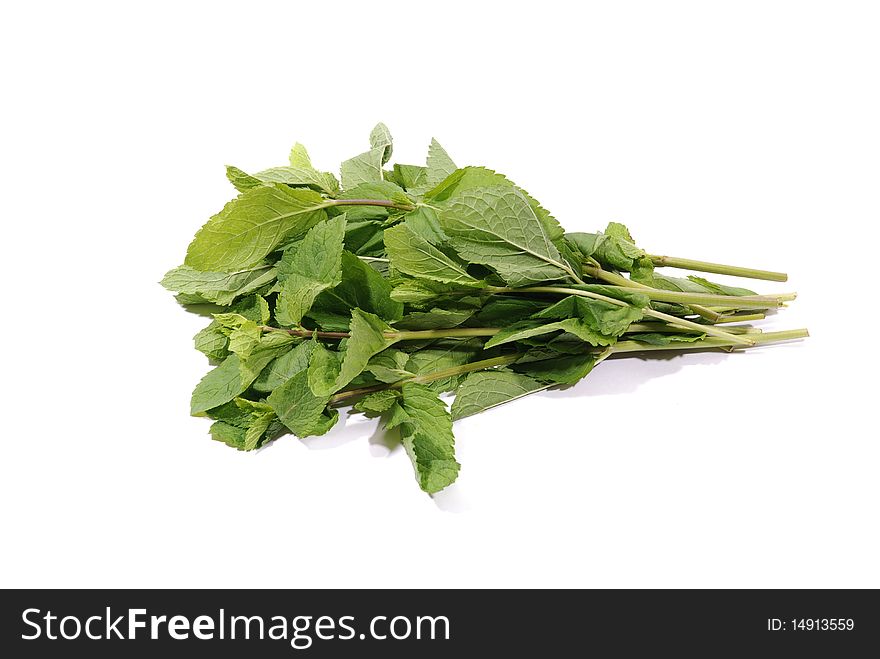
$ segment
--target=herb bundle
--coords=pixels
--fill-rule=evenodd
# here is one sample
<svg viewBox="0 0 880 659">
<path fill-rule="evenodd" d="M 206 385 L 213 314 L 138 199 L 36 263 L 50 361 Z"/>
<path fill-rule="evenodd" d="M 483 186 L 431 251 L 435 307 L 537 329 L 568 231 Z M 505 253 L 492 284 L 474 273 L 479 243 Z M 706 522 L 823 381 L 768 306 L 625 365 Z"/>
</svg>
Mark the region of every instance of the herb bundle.
<svg viewBox="0 0 880 659">
<path fill-rule="evenodd" d="M 239 450 L 253 450 L 289 431 L 300 437 L 325 434 L 338 421 L 338 407 L 347 405 L 398 430 L 422 490 L 433 494 L 456 480 L 460 466 L 455 457 L 452 421 L 538 391 L 577 383 L 605 358 L 651 351 L 728 350 L 805 337 L 806 329 L 765 333 L 747 323 L 793 299 L 795 295 L 760 295 L 748 289 L 716 284 L 700 276 L 674 277 L 658 272 L 659 266 L 785 282 L 785 274 L 651 254 L 637 246 L 626 227 L 615 222 L 599 233 L 568 233 L 534 198 L 499 173 L 483 167 L 457 167 L 443 148 L 432 139 L 425 166 L 390 164 L 392 136 L 382 123 L 370 134 L 370 149 L 342 163 L 339 177 L 314 167 L 304 146 L 294 145 L 287 165 L 251 174 L 227 166 L 227 177 L 240 194 L 196 232 L 183 265 L 168 272 L 161 283 L 189 308 L 213 312 L 213 321 L 195 336 L 195 345 L 215 366 L 192 392 L 191 414 L 212 418 L 211 437 Z M 456 393 L 450 411 L 439 396 L 445 392 Z"/>
</svg>

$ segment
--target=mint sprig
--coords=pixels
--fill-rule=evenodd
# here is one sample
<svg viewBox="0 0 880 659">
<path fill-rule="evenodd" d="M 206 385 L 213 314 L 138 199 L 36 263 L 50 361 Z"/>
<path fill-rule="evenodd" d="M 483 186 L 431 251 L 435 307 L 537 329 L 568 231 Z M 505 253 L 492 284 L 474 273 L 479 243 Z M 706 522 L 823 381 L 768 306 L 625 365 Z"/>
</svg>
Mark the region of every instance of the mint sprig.
<svg viewBox="0 0 880 659">
<path fill-rule="evenodd" d="M 195 336 L 195 345 L 214 365 L 192 392 L 191 414 L 212 418 L 211 437 L 240 450 L 255 450 L 289 431 L 300 437 L 326 434 L 337 421 L 341 406 L 382 420 L 386 428 L 398 431 L 422 490 L 434 494 L 456 480 L 461 466 L 456 461 L 452 422 L 533 393 L 578 382 L 606 358 L 655 351 L 730 350 L 807 337 L 806 329 L 765 333 L 748 323 L 794 299 L 794 295 L 760 295 L 746 288 L 716 284 L 700 276 L 674 277 L 657 270 L 666 267 L 785 282 L 784 273 L 653 254 L 640 248 L 624 225 L 611 222 L 604 231 L 567 233 L 546 209 L 503 175 L 484 167 L 458 167 L 436 139 L 430 142 L 425 165 L 389 164 L 394 145 L 387 127 L 379 123 L 370 134 L 369 149 L 341 163 L 339 177 L 316 168 L 301 143 L 290 149 L 289 164 L 250 173 L 229 165 L 225 173 L 239 194 L 196 233 L 182 265 L 169 271 L 161 282 L 187 309 L 212 312 L 213 320 Z M 454 393 L 451 411 L 439 396 Z"/>
</svg>

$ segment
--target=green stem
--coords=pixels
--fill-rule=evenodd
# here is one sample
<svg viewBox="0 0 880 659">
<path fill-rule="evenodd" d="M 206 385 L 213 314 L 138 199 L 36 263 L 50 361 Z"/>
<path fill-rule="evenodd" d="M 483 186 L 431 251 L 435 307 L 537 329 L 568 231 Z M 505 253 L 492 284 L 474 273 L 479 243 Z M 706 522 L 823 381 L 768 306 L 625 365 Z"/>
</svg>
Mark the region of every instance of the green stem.
<svg viewBox="0 0 880 659">
<path fill-rule="evenodd" d="M 634 323 L 629 326 L 624 334 L 637 333 L 656 333 L 687 334 L 695 334 L 694 330 L 670 326 L 666 323 L 652 322 Z M 746 325 L 741 326 L 733 326 L 725 328 L 725 331 L 731 334 L 757 334 L 762 332 L 762 330 Z"/>
<path fill-rule="evenodd" d="M 678 327 L 683 327 L 698 333 L 703 333 L 746 345 L 755 345 L 751 340 L 734 335 L 709 325 L 702 325 L 645 307 L 642 310 L 644 315 L 653 317 Z M 573 288 L 549 286 L 545 287 L 540 286 L 516 289 L 494 288 L 491 292 L 520 292 L 551 293 L 569 295 L 576 295 L 602 301 L 619 306 L 631 306 L 626 303 L 613 298 L 588 291 Z"/>
<path fill-rule="evenodd" d="M 752 296 L 732 296 L 703 293 L 672 291 L 650 288 L 638 290 L 652 300 L 686 305 L 695 304 L 717 305 L 732 308 L 745 308 L 749 309 L 760 308 L 779 308 L 783 302 L 792 299 L 795 294 L 782 294 L 775 296 L 756 295 Z M 622 286 L 613 287 L 625 289 L 630 287 Z"/>
<path fill-rule="evenodd" d="M 508 355 L 500 356 L 474 362 L 404 379 L 394 383 L 378 385 L 343 391 L 331 397 L 329 404 L 333 405 L 352 398 L 383 390 L 398 389 L 408 383 L 426 384 L 435 381 L 475 371 L 493 368 L 508 365 L 518 360 L 522 356 L 521 352 Z"/>
<path fill-rule="evenodd" d="M 500 328 L 451 328 L 445 329 L 410 331 L 403 330 L 394 332 L 383 332 L 386 338 L 400 341 L 417 340 L 425 340 L 445 338 L 465 338 L 470 337 L 493 336 L 501 331 Z M 279 328 L 268 326 L 260 326 L 260 330 L 267 331 L 285 332 L 293 336 L 308 338 L 315 337 L 325 339 L 345 339 L 351 336 L 349 332 L 341 332 L 319 331 L 300 328 Z"/>
<path fill-rule="evenodd" d="M 416 206 L 409 204 L 402 204 L 389 200 L 363 199 L 334 199 L 329 201 L 329 206 L 345 206 L 352 205 L 365 206 L 384 207 L 399 210 L 410 211 L 415 210 Z"/>
<path fill-rule="evenodd" d="M 722 324 L 738 322 L 745 322 L 757 320 L 762 320 L 766 318 L 766 314 L 762 313 L 752 313 L 754 314 L 726 315 L 721 317 L 723 318 L 715 323 L 718 324 Z"/>
<path fill-rule="evenodd" d="M 669 256 L 648 255 L 655 266 L 665 266 L 703 272 L 736 276 L 764 280 L 786 282 L 789 276 L 785 273 L 755 269 L 714 263 Z"/>
<path fill-rule="evenodd" d="M 614 354 L 623 353 L 653 351 L 685 351 L 715 348 L 732 348 L 743 347 L 719 338 L 709 337 L 694 342 L 677 344 L 673 346 L 660 346 L 630 340 L 617 342 L 611 349 Z M 808 329 L 789 330 L 751 335 L 753 345 L 761 345 L 805 338 L 809 336 Z"/>
<path fill-rule="evenodd" d="M 581 267 L 583 272 L 596 279 L 615 285 L 642 290 L 656 290 L 651 287 L 623 276 L 617 273 L 610 272 L 598 267 L 585 265 Z M 692 304 L 687 306 L 694 312 L 710 322 L 718 322 L 722 317 L 720 314 L 704 306 L 697 304 Z"/>
</svg>

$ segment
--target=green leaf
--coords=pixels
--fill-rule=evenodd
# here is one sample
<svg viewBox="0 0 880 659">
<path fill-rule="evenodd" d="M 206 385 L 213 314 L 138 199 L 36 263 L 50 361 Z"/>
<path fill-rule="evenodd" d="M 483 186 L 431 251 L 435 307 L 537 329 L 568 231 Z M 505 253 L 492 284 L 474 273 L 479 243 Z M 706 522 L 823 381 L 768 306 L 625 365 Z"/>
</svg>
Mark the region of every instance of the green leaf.
<svg viewBox="0 0 880 659">
<path fill-rule="evenodd" d="M 342 188 L 346 191 L 366 183 L 381 183 L 384 179 L 382 169 L 385 147 L 377 147 L 345 161 L 341 165 L 341 174 Z"/>
<path fill-rule="evenodd" d="M 691 275 L 687 277 L 690 281 L 700 285 L 710 292 L 718 295 L 741 296 L 758 295 L 753 290 L 740 287 L 734 287 L 716 283 L 709 281 L 702 277 Z"/>
<path fill-rule="evenodd" d="M 354 405 L 354 409 L 365 413 L 369 416 L 376 416 L 390 409 L 393 404 L 400 398 L 400 393 L 392 390 L 383 390 L 367 395 Z"/>
<path fill-rule="evenodd" d="M 616 305 L 611 303 L 577 296 L 569 296 L 550 306 L 534 314 L 531 318 L 558 320 L 569 318 L 579 318 L 596 331 L 606 336 L 618 336 L 626 330 L 632 322 L 636 322 L 644 316 L 642 307 Z"/>
<path fill-rule="evenodd" d="M 604 335 L 594 329 L 580 318 L 568 318 L 568 319 L 546 324 L 539 320 L 526 320 L 515 323 L 503 329 L 487 341 L 485 345 L 486 349 L 511 342 L 518 341 L 558 331 L 567 332 L 594 346 L 608 346 L 616 342 L 617 336 Z"/>
<path fill-rule="evenodd" d="M 430 388 L 409 382 L 401 387 L 401 400 L 392 404 L 386 424 L 388 428 L 400 427 L 402 442 L 414 466 L 417 480 L 422 490 L 429 493 L 436 493 L 455 481 L 461 467 L 455 459 L 452 419 L 445 405 Z"/>
<path fill-rule="evenodd" d="M 246 173 L 240 169 L 232 166 L 227 166 L 226 175 L 229 180 L 240 193 L 253 188 L 277 183 L 294 186 L 305 186 L 334 195 L 339 192 L 339 183 L 333 174 L 316 170 L 312 165 L 305 147 L 297 142 L 291 150 L 290 157 L 290 166 L 270 168 L 252 175 Z"/>
<path fill-rule="evenodd" d="M 409 354 L 402 351 L 391 349 L 387 349 L 373 356 L 364 369 L 370 373 L 379 381 L 385 383 L 393 383 L 406 378 L 412 377 L 414 374 L 406 369 L 406 365 L 410 358 Z"/>
<path fill-rule="evenodd" d="M 298 326 L 320 293 L 341 283 L 342 279 L 341 263 L 346 222 L 344 214 L 314 226 L 307 234 L 292 256 L 288 259 L 288 252 L 282 257 L 282 261 L 289 260 L 283 267 L 288 274 L 282 283 L 276 307 L 276 318 L 281 325 Z"/>
<path fill-rule="evenodd" d="M 436 307 L 428 311 L 422 312 L 411 312 L 395 323 L 395 328 L 409 330 L 420 330 L 450 328 L 459 326 L 473 316 L 477 309 L 473 307 L 465 307 L 446 309 Z"/>
<path fill-rule="evenodd" d="M 425 193 L 425 197 L 434 203 L 445 201 L 473 189 L 497 186 L 505 186 L 517 190 L 525 197 L 535 214 L 541 222 L 549 239 L 555 243 L 563 238 L 564 232 L 556 219 L 523 189 L 517 186 L 504 175 L 484 167 L 466 167 L 457 170 L 438 185 Z"/>
<path fill-rule="evenodd" d="M 412 233 L 422 238 L 434 246 L 440 246 L 449 241 L 448 236 L 444 233 L 440 225 L 436 211 L 426 206 L 421 206 L 405 215 L 405 223 Z"/>
<path fill-rule="evenodd" d="M 308 315 L 326 329 L 333 331 L 348 331 L 352 308 L 357 308 L 376 315 L 387 322 L 399 321 L 403 314 L 403 304 L 391 298 L 391 284 L 367 263 L 347 252 L 343 252 L 341 260 L 341 282 L 333 288 L 322 292 L 316 299 Z"/>
<path fill-rule="evenodd" d="M 303 370 L 290 377 L 287 381 L 272 392 L 266 400 L 281 421 L 292 432 L 302 438 L 309 436 L 326 434 L 338 419 L 338 411 L 326 409 L 330 396 L 316 396 L 310 389 L 308 379 L 308 370 Z"/>
<path fill-rule="evenodd" d="M 705 338 L 706 334 L 674 334 L 652 333 L 639 333 L 626 336 L 628 339 L 651 345 L 664 346 L 672 345 L 676 343 L 691 343 Z"/>
<path fill-rule="evenodd" d="M 303 236 L 313 226 L 326 217 L 325 209 L 330 203 L 314 191 L 306 189 L 294 189 L 281 186 L 265 186 L 245 191 L 234 200 L 228 203 L 221 212 L 211 218 L 198 232 L 188 248 L 185 265 L 199 270 L 226 272 L 252 267 L 260 262 L 283 241 Z"/>
<path fill-rule="evenodd" d="M 236 167 L 227 165 L 226 168 L 226 177 L 235 188 L 240 192 L 244 192 L 250 189 L 262 186 L 263 182 L 259 179 L 250 175 Z"/>
<path fill-rule="evenodd" d="M 445 179 L 457 169 L 455 164 L 437 140 L 432 138 L 428 152 L 426 174 L 426 182 L 429 187 L 434 187 Z"/>
<path fill-rule="evenodd" d="M 515 372 L 522 373 L 540 381 L 563 385 L 573 385 L 589 374 L 596 362 L 595 356 L 587 354 L 579 355 L 566 355 L 538 361 L 532 361 L 524 363 L 516 363 L 511 367 Z"/>
<path fill-rule="evenodd" d="M 233 272 L 205 272 L 183 265 L 169 271 L 162 279 L 161 285 L 169 291 L 190 294 L 195 294 L 208 301 L 224 306 L 230 305 L 237 297 L 249 294 L 269 284 L 275 279 L 276 270 L 268 264 Z"/>
<path fill-rule="evenodd" d="M 195 348 L 204 354 L 212 361 L 217 361 L 225 359 L 228 355 L 228 336 L 221 329 L 220 324 L 213 320 L 208 326 L 201 330 L 193 337 Z"/>
<path fill-rule="evenodd" d="M 399 164 L 395 164 L 393 168 L 393 181 L 408 191 L 424 188 L 427 184 L 427 168 L 422 166 Z"/>
<path fill-rule="evenodd" d="M 334 196 L 339 190 L 339 182 L 333 174 L 328 172 L 321 172 L 309 167 L 279 166 L 260 171 L 251 176 L 262 184 L 280 184 L 297 187 L 308 187 Z"/>
<path fill-rule="evenodd" d="M 440 223 L 446 234 L 450 236 L 450 244 L 462 258 L 473 263 L 482 263 L 494 269 L 506 283 L 513 287 L 527 286 L 568 277 L 569 273 L 558 250 L 521 192 L 510 186 L 495 186 L 469 190 L 451 199 L 440 214 Z"/>
<path fill-rule="evenodd" d="M 468 274 L 464 268 L 423 238 L 412 231 L 406 222 L 385 230 L 384 239 L 387 254 L 394 268 L 409 275 L 443 283 L 452 283 L 462 286 L 482 286 L 481 282 Z"/>
<path fill-rule="evenodd" d="M 276 417 L 274 411 L 266 403 L 239 398 L 235 398 L 232 402 L 223 405 L 209 412 L 210 417 L 219 421 L 211 427 L 211 433 L 213 438 L 239 450 L 254 450 L 264 443 L 268 432 Z"/>
<path fill-rule="evenodd" d="M 316 344 L 314 340 L 308 340 L 301 343 L 291 350 L 276 358 L 262 371 L 252 385 L 256 391 L 269 393 L 283 384 L 295 374 L 308 368 L 310 357 Z"/>
<path fill-rule="evenodd" d="M 547 301 L 526 298 L 510 297 L 497 297 L 482 307 L 475 317 L 475 325 L 480 326 L 493 327 L 501 324 L 506 325 L 529 317 L 548 306 Z"/>
<path fill-rule="evenodd" d="M 457 389 L 456 396 L 451 408 L 452 419 L 456 420 L 470 416 L 537 391 L 543 390 L 548 386 L 525 375 L 504 371 L 484 371 L 469 374 Z"/>
<path fill-rule="evenodd" d="M 198 384 L 192 394 L 190 411 L 193 416 L 201 414 L 213 408 L 228 402 L 240 394 L 247 388 L 248 384 L 243 385 L 240 374 L 240 364 L 238 355 L 232 353 L 218 366 L 207 373 Z"/>
<path fill-rule="evenodd" d="M 317 396 L 329 396 L 343 388 L 364 370 L 371 358 L 378 353 L 394 344 L 398 338 L 385 336 L 386 332 L 393 333 L 393 329 L 385 323 L 378 316 L 354 308 L 350 326 L 351 334 L 345 345 L 341 363 L 336 366 L 330 361 L 327 350 L 315 348 L 309 369 L 309 384 Z"/>
<path fill-rule="evenodd" d="M 463 365 L 471 361 L 482 348 L 482 342 L 479 338 L 463 339 L 448 339 L 436 341 L 428 347 L 417 351 L 411 354 L 406 365 L 406 370 L 412 374 L 419 375 L 437 372 Z M 451 377 L 435 380 L 426 386 L 436 391 L 448 391 L 455 387 L 458 381 L 458 376 Z"/>
<path fill-rule="evenodd" d="M 391 133 L 385 124 L 380 122 L 372 130 L 370 136 L 370 142 L 371 150 L 378 149 L 383 149 L 381 164 L 388 163 L 393 151 L 393 143 Z"/>
</svg>

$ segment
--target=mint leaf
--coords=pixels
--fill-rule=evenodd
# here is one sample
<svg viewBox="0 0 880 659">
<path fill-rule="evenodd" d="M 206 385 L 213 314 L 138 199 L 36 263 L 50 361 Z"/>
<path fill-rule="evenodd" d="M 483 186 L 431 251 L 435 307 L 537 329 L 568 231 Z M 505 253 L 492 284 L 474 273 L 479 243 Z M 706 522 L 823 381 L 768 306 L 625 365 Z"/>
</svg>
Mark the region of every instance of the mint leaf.
<svg viewBox="0 0 880 659">
<path fill-rule="evenodd" d="M 192 415 L 198 415 L 232 400 L 246 389 L 247 385 L 243 386 L 240 374 L 240 364 L 238 355 L 231 354 L 221 364 L 206 374 L 196 387 L 192 394 L 190 410 Z"/>
<path fill-rule="evenodd" d="M 558 250 L 521 192 L 509 186 L 495 186 L 469 190 L 451 199 L 440 213 L 440 223 L 445 233 L 450 236 L 450 244 L 462 258 L 474 263 L 482 263 L 492 268 L 512 287 L 528 286 L 551 280 L 562 279 L 570 275 Z"/>
<path fill-rule="evenodd" d="M 385 336 L 386 332 L 393 333 L 393 329 L 376 316 L 358 309 L 353 309 L 350 328 L 351 334 L 345 345 L 341 361 L 335 362 L 328 356 L 329 351 L 317 345 L 309 369 L 309 385 L 317 396 L 329 396 L 341 389 L 362 373 L 372 357 L 395 343 L 398 339 Z"/>
<path fill-rule="evenodd" d="M 341 174 L 342 188 L 347 191 L 365 183 L 379 183 L 384 181 L 382 169 L 385 147 L 377 147 L 343 162 L 341 166 Z"/>
<path fill-rule="evenodd" d="M 384 231 L 384 240 L 387 253 L 394 268 L 411 276 L 444 283 L 452 283 L 464 286 L 482 286 L 481 282 L 468 274 L 463 267 L 455 262 L 448 256 L 432 245 L 424 237 L 417 235 L 405 222 Z"/>
<path fill-rule="evenodd" d="M 457 389 L 456 396 L 451 408 L 452 419 L 456 420 L 470 416 L 537 391 L 546 389 L 547 385 L 525 375 L 503 371 L 488 371 L 469 374 Z"/>
<path fill-rule="evenodd" d="M 288 273 L 282 284 L 276 308 L 276 316 L 281 324 L 298 326 L 320 293 L 342 282 L 341 263 L 346 222 L 344 214 L 316 225 L 310 230 L 284 267 Z M 286 253 L 282 261 L 288 257 Z"/>
<path fill-rule="evenodd" d="M 326 329 L 348 331 L 352 308 L 357 308 L 376 315 L 388 323 L 399 320 L 403 314 L 403 304 L 391 298 L 391 284 L 368 264 L 352 254 L 343 251 L 341 261 L 341 282 L 333 288 L 323 291 L 316 299 L 308 315 Z"/>
<path fill-rule="evenodd" d="M 266 401 L 284 425 L 297 436 L 303 438 L 308 436 L 325 434 L 338 421 L 338 412 L 326 408 L 330 396 L 319 397 L 313 394 L 308 384 L 308 371 L 304 370 L 297 373 L 273 391 Z"/>
<path fill-rule="evenodd" d="M 321 195 L 311 190 L 271 186 L 249 189 L 226 205 L 222 211 L 213 217 L 198 231 L 187 252 L 185 264 L 195 269 L 207 271 L 229 272 L 254 266 L 260 262 L 284 240 L 302 236 L 313 226 L 327 217 L 324 209 L 330 204 Z"/>
<path fill-rule="evenodd" d="M 227 307 L 238 297 L 249 294 L 271 283 L 276 275 L 274 268 L 267 264 L 232 272 L 206 272 L 184 265 L 168 271 L 160 283 L 167 290 L 180 293 L 199 295 L 202 299 Z"/>
<path fill-rule="evenodd" d="M 388 162 L 393 152 L 393 143 L 391 134 L 386 125 L 380 122 L 372 130 L 370 136 L 370 142 L 371 150 L 379 149 L 383 149 L 381 160 L 381 165 Z"/>
<path fill-rule="evenodd" d="M 256 391 L 270 393 L 299 372 L 307 369 L 312 352 L 316 344 L 314 340 L 308 340 L 301 343 L 291 350 L 276 358 L 264 368 L 254 382 L 253 387 Z"/>
<path fill-rule="evenodd" d="M 445 179 L 457 169 L 455 164 L 437 140 L 432 138 L 429 148 L 426 165 L 426 182 L 429 187 L 435 186 Z"/>
<path fill-rule="evenodd" d="M 414 466 L 417 480 L 422 490 L 429 493 L 436 493 L 455 481 L 461 467 L 455 459 L 452 419 L 444 404 L 431 389 L 419 384 L 404 384 L 401 389 L 401 400 L 390 407 L 391 412 L 386 422 L 386 428 L 400 427 L 402 442 Z"/>
</svg>

